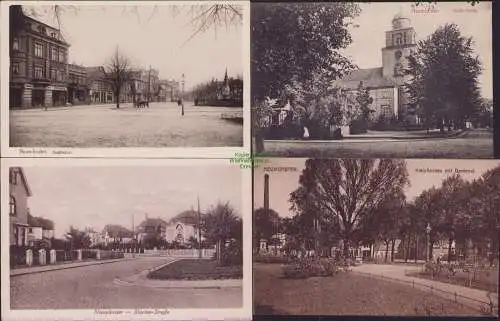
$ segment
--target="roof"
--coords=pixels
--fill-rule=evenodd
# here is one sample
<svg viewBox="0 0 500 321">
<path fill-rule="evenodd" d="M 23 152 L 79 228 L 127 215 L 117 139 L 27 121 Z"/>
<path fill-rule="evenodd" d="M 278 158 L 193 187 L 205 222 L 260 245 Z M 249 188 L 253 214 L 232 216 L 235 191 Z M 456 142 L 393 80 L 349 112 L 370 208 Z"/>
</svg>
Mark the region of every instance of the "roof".
<svg viewBox="0 0 500 321">
<path fill-rule="evenodd" d="M 146 226 L 157 226 L 161 225 L 166 226 L 167 224 L 168 223 L 159 218 L 148 218 L 139 224 L 139 227 Z"/>
<path fill-rule="evenodd" d="M 15 167 L 12 169 L 17 169 L 17 170 L 19 173 L 23 182 L 23 186 L 24 186 L 28 197 L 32 196 L 32 192 L 30 188 L 26 177 L 24 171 L 22 167 Z"/>
<path fill-rule="evenodd" d="M 359 69 L 354 71 L 333 83 L 334 85 L 349 89 L 357 89 L 361 81 L 364 87 L 370 89 L 376 88 L 397 87 L 397 84 L 392 80 L 383 76 L 383 70 L 382 66 L 377 68 L 363 69 Z"/>
<path fill-rule="evenodd" d="M 182 212 L 171 219 L 169 223 L 173 224 L 174 223 L 181 223 L 189 225 L 197 225 L 198 223 L 198 212 L 193 210 L 189 210 Z M 200 212 L 201 216 L 204 216 L 204 214 Z"/>
</svg>

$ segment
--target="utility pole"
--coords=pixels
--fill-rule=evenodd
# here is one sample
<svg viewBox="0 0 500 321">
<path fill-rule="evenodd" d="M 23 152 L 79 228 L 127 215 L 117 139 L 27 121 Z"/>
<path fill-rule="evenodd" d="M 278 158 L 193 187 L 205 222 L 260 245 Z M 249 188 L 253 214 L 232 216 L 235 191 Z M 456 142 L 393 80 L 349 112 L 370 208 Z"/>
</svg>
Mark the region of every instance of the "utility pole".
<svg viewBox="0 0 500 321">
<path fill-rule="evenodd" d="M 181 115 L 184 116 L 184 93 L 185 81 L 185 77 L 184 72 L 181 77 L 182 79 L 181 86 L 182 84 L 181 101 Z"/>
<path fill-rule="evenodd" d="M 198 255 L 200 260 L 202 257 L 202 251 L 201 242 L 202 244 L 201 235 L 201 217 L 200 208 L 199 195 L 197 199 L 198 203 L 198 247 L 199 251 Z"/>
<path fill-rule="evenodd" d="M 150 96 L 151 84 L 151 64 L 149 67 L 148 82 L 148 101 L 147 99 L 148 103 L 150 100 L 151 94 Z"/>
<path fill-rule="evenodd" d="M 132 252 L 133 250 L 133 256 L 135 259 L 136 242 L 135 229 L 134 214 L 132 214 L 132 234 L 133 232 L 132 237 L 133 235 L 132 240 L 134 246 Z"/>
</svg>

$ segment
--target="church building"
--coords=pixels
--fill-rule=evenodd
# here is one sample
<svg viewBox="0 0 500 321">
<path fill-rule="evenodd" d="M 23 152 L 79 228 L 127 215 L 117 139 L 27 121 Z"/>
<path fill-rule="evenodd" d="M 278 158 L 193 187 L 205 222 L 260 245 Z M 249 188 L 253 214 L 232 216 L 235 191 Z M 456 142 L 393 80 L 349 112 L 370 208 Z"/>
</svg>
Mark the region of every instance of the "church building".
<svg viewBox="0 0 500 321">
<path fill-rule="evenodd" d="M 334 82 L 334 85 L 348 90 L 355 93 L 361 82 L 364 88 L 368 89 L 373 101 L 370 107 L 374 111 L 371 116 L 373 120 L 377 120 L 381 118 L 389 119 L 394 118 L 400 118 L 407 114 L 407 100 L 404 91 L 403 84 L 408 80 L 408 76 L 404 76 L 404 70 L 408 64 L 407 57 L 411 55 L 416 49 L 416 33 L 411 24 L 410 19 L 402 14 L 397 14 L 392 21 L 392 30 L 386 31 L 385 40 L 385 46 L 382 50 L 382 67 L 355 70 L 341 79 Z"/>
</svg>

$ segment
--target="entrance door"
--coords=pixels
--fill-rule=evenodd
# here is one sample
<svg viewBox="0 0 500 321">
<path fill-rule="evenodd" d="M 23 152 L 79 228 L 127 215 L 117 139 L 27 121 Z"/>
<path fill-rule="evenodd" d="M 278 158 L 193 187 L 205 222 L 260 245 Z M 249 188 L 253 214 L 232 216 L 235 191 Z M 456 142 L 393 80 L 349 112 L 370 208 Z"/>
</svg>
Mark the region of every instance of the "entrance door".
<svg viewBox="0 0 500 321">
<path fill-rule="evenodd" d="M 41 107 L 45 105 L 45 90 L 35 89 L 32 92 L 32 106 L 35 107 Z"/>
<path fill-rule="evenodd" d="M 22 89 L 18 88 L 10 88 L 9 97 L 9 104 L 10 108 L 15 107 L 21 107 L 22 105 Z"/>
</svg>

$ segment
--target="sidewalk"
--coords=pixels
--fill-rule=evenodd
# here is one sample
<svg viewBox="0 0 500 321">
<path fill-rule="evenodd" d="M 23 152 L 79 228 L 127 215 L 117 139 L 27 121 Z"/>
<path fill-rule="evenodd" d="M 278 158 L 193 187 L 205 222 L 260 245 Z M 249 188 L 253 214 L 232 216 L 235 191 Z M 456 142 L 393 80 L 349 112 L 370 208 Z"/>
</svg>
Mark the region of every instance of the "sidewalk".
<svg viewBox="0 0 500 321">
<path fill-rule="evenodd" d="M 10 269 L 10 277 L 16 276 L 37 273 L 52 271 L 58 270 L 75 268 L 87 266 L 105 264 L 112 263 L 129 260 L 134 258 L 119 258 L 121 259 L 98 260 L 88 261 L 69 263 L 60 263 L 53 265 L 47 264 L 49 265 L 22 268 Z"/>
<path fill-rule="evenodd" d="M 459 301 L 465 305 L 478 309 L 488 308 L 489 303 L 492 301 L 496 308 L 496 313 L 498 313 L 498 293 L 489 293 L 485 291 L 458 285 L 424 279 L 407 275 L 407 273 L 417 272 L 421 270 L 421 267 L 378 264 L 364 264 L 352 268 L 353 272 L 366 275 L 384 278 L 385 280 L 401 281 L 411 286 L 427 291 L 431 290 L 435 294 L 454 300 Z"/>
</svg>

